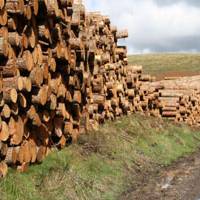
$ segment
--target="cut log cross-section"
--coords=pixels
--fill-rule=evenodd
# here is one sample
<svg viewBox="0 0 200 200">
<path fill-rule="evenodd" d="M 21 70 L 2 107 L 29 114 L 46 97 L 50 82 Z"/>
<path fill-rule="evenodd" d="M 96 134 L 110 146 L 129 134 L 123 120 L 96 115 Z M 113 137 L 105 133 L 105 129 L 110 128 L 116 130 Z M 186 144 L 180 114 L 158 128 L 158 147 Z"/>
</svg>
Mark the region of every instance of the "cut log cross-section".
<svg viewBox="0 0 200 200">
<path fill-rule="evenodd" d="M 16 89 L 8 87 L 5 88 L 4 86 L 3 91 L 3 97 L 4 101 L 10 103 L 8 102 L 16 103 L 17 101 L 17 93 Z"/>
</svg>

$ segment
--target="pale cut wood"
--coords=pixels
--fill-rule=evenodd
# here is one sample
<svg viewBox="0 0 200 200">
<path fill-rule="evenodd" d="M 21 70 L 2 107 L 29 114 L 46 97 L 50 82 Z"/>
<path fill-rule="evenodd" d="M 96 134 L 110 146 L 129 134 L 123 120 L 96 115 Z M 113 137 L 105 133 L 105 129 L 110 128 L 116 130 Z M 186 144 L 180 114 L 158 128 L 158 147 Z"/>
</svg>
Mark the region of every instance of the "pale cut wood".
<svg viewBox="0 0 200 200">
<path fill-rule="evenodd" d="M 13 78 L 4 78 L 3 81 L 3 87 L 10 87 L 15 89 L 16 90 L 22 91 L 23 87 L 23 78 L 21 77 L 13 77 L 15 78 L 11 77 Z"/>
<path fill-rule="evenodd" d="M 22 108 L 26 108 L 27 106 L 27 102 L 26 98 L 22 93 L 18 93 L 18 96 L 19 104 Z"/>
<path fill-rule="evenodd" d="M 9 18 L 7 24 L 8 22 L 7 27 L 8 25 L 8 29 L 12 30 L 12 31 L 17 29 L 18 24 L 17 23 L 18 19 L 17 21 L 17 17 L 13 16 L 12 18 Z"/>
<path fill-rule="evenodd" d="M 116 34 L 116 38 L 119 39 L 127 38 L 128 36 L 128 30 L 124 30 L 122 31 L 118 31 Z"/>
<path fill-rule="evenodd" d="M 36 38 L 35 33 L 33 29 L 34 28 L 30 28 L 28 32 L 28 39 L 30 47 L 33 48 L 36 46 Z"/>
<path fill-rule="evenodd" d="M 31 72 L 29 77 L 31 81 L 33 87 L 34 86 L 40 87 L 43 82 L 43 79 L 44 77 L 42 68 L 37 65 L 38 66 L 35 66 Z"/>
<path fill-rule="evenodd" d="M 11 111 L 10 107 L 6 104 L 5 103 L 1 112 L 1 116 L 8 119 L 9 117 L 10 119 Z"/>
<path fill-rule="evenodd" d="M 27 110 L 27 115 L 30 120 L 32 120 L 32 124 L 39 127 L 43 124 L 42 123 L 40 117 L 37 112 L 35 108 L 36 107 L 32 105 L 28 111 Z"/>
<path fill-rule="evenodd" d="M 8 171 L 8 167 L 6 163 L 4 162 L 0 162 L 0 177 L 5 177 L 7 175 Z"/>
<path fill-rule="evenodd" d="M 5 1 L 4 0 L 0 0 L 0 9 L 2 9 L 4 7 L 5 3 Z"/>
<path fill-rule="evenodd" d="M 31 4 L 33 8 L 34 12 L 34 15 L 38 16 L 36 15 L 38 15 L 39 5 L 39 1 L 37 0 L 31 0 Z"/>
<path fill-rule="evenodd" d="M 47 14 L 50 16 L 55 16 L 53 15 L 58 16 L 59 15 L 59 11 L 58 4 L 57 0 L 49 0 L 45 1 L 47 9 Z"/>
<path fill-rule="evenodd" d="M 7 41 L 4 37 L 0 37 L 0 56 L 6 56 L 4 57 L 8 56 L 9 47 Z"/>
<path fill-rule="evenodd" d="M 8 42 L 13 46 L 19 46 L 20 42 L 20 37 L 18 33 L 16 32 L 9 32 L 8 35 Z"/>
<path fill-rule="evenodd" d="M 24 5 L 24 17 L 25 15 L 27 19 L 30 20 L 32 16 L 32 13 L 31 6 L 27 5 Z"/>
<path fill-rule="evenodd" d="M 28 77 L 24 77 L 22 78 L 23 80 L 23 89 L 21 90 L 24 90 L 28 92 L 31 92 L 32 88 L 32 83 L 30 78 Z"/>
<path fill-rule="evenodd" d="M 15 145 L 19 145 L 22 141 L 23 136 L 24 132 L 24 122 L 23 122 L 21 117 L 19 115 L 15 121 L 13 118 L 12 123 L 11 125 L 9 124 L 11 126 L 10 129 L 11 139 L 10 144 Z"/>
<path fill-rule="evenodd" d="M 38 104 L 40 104 L 44 106 L 46 104 L 48 97 L 48 93 L 49 87 L 46 85 L 43 86 L 38 90 L 36 95 L 32 95 L 32 102 Z"/>
<path fill-rule="evenodd" d="M 16 13 L 22 14 L 24 10 L 24 0 L 6 0 L 5 9 L 6 7 L 7 12 L 15 14 Z"/>
<path fill-rule="evenodd" d="M 0 23 L 3 27 L 4 26 L 7 24 L 8 18 L 7 11 L 4 7 L 3 9 L 0 9 Z"/>
<path fill-rule="evenodd" d="M 17 101 L 17 93 L 16 89 L 7 87 L 4 87 L 3 90 L 3 97 L 4 101 L 9 103 L 10 102 L 16 103 Z"/>
<path fill-rule="evenodd" d="M 17 59 L 16 64 L 19 70 L 25 70 L 30 71 L 32 70 L 34 66 L 33 59 L 32 55 L 29 50 L 28 50 L 24 51 L 24 52 L 22 57 Z"/>
<path fill-rule="evenodd" d="M 7 140 L 9 137 L 9 129 L 7 123 L 4 121 L 1 122 L 0 137 L 0 141 L 7 141 Z"/>
</svg>

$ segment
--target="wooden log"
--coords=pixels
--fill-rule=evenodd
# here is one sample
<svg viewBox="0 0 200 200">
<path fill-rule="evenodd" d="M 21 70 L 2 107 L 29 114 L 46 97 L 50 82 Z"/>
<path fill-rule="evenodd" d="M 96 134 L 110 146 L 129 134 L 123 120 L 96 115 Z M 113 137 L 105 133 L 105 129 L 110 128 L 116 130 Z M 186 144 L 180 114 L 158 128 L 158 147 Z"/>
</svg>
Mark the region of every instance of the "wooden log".
<svg viewBox="0 0 200 200">
<path fill-rule="evenodd" d="M 79 90 L 75 90 L 74 92 L 73 99 L 74 102 L 81 104 L 82 100 L 82 96 L 80 91 Z"/>
<path fill-rule="evenodd" d="M 18 26 L 17 21 L 18 21 L 16 16 L 13 16 L 9 18 L 7 24 L 9 30 L 14 31 L 16 30 Z"/>
<path fill-rule="evenodd" d="M 128 97 L 132 97 L 131 98 L 135 97 L 135 89 L 127 89 L 127 93 Z"/>
<path fill-rule="evenodd" d="M 59 11 L 58 4 L 57 0 L 47 0 L 46 2 L 45 0 L 47 11 L 48 16 L 58 16 L 59 15 Z"/>
<path fill-rule="evenodd" d="M 24 11 L 24 0 L 6 0 L 5 9 L 6 7 L 7 12 L 15 14 L 17 13 L 22 14 Z"/>
<path fill-rule="evenodd" d="M 43 106 L 47 103 L 48 95 L 49 87 L 47 85 L 43 85 L 40 89 L 35 90 L 36 92 L 36 94 L 32 95 L 32 103 L 39 104 L 43 105 Z"/>
<path fill-rule="evenodd" d="M 62 79 L 60 74 L 57 74 L 57 77 L 49 80 L 49 86 L 51 90 L 55 95 L 56 93 L 57 95 L 59 86 L 61 83 Z"/>
<path fill-rule="evenodd" d="M 7 57 L 8 56 L 9 48 L 7 41 L 4 37 L 0 37 L 0 56 L 4 56 Z"/>
<path fill-rule="evenodd" d="M 82 42 L 80 38 L 71 38 L 70 37 L 69 42 L 71 49 L 76 49 L 76 50 L 84 48 L 83 47 L 83 46 Z"/>
<path fill-rule="evenodd" d="M 40 127 L 42 124 L 40 117 L 37 112 L 35 108 L 35 106 L 31 105 L 31 106 L 27 113 L 27 117 L 32 121 L 32 124 L 38 127 Z"/>
<path fill-rule="evenodd" d="M 24 123 L 21 117 L 19 116 L 16 118 L 18 119 L 10 118 L 9 124 L 9 128 L 11 137 L 10 144 L 13 145 L 19 145 L 22 141 L 23 136 L 24 132 Z"/>
<path fill-rule="evenodd" d="M 127 54 L 127 50 L 125 46 L 117 46 L 119 47 L 115 48 L 115 54 L 120 55 L 124 56 L 123 57 Z"/>
<path fill-rule="evenodd" d="M 48 62 L 50 71 L 55 72 L 56 70 L 56 62 L 54 58 L 49 58 Z"/>
<path fill-rule="evenodd" d="M 41 24 L 43 25 L 39 25 L 38 28 L 38 34 L 40 38 L 44 38 L 48 40 L 49 40 L 51 36 L 50 34 L 49 27 L 48 29 L 47 25 Z"/>
<path fill-rule="evenodd" d="M 66 96 L 66 88 L 64 84 L 60 84 L 58 88 L 57 94 L 57 98 L 62 98 L 60 97 L 65 98 Z"/>
<path fill-rule="evenodd" d="M 3 9 L 0 9 L 0 23 L 3 27 L 4 26 L 7 24 L 8 18 L 7 11 L 4 7 Z"/>
<path fill-rule="evenodd" d="M 27 34 L 29 45 L 32 49 L 33 48 L 36 46 L 36 38 L 35 33 L 32 27 L 30 28 L 29 28 L 26 34 Z"/>
<path fill-rule="evenodd" d="M 66 107 L 64 103 L 61 103 L 59 102 L 56 108 L 56 115 L 63 118 L 64 119 L 69 119 L 70 118 L 70 114 L 69 113 L 66 109 Z"/>
<path fill-rule="evenodd" d="M 29 77 L 31 81 L 33 87 L 34 86 L 40 87 L 43 82 L 43 79 L 44 77 L 42 68 L 37 65 L 37 66 L 34 67 L 33 70 L 31 70 Z"/>
<path fill-rule="evenodd" d="M 16 65 L 19 70 L 26 70 L 30 72 L 33 68 L 34 65 L 33 60 L 32 54 L 31 54 L 29 50 L 28 50 L 24 51 L 24 52 L 22 57 L 17 59 L 16 61 Z M 11 63 L 13 62 L 12 60 Z"/>
<path fill-rule="evenodd" d="M 26 108 L 27 106 L 27 102 L 26 98 L 22 93 L 18 93 L 18 98 L 19 104 L 22 108 Z"/>
<path fill-rule="evenodd" d="M 122 31 L 118 31 L 116 34 L 116 38 L 119 39 L 127 38 L 128 36 L 128 30 L 124 30 Z"/>
<path fill-rule="evenodd" d="M 8 118 L 6 119 L 10 118 L 11 112 L 11 111 L 10 107 L 6 104 L 5 103 L 1 112 L 1 116 L 4 118 Z"/>
<path fill-rule="evenodd" d="M 183 96 L 183 91 L 168 90 L 160 90 L 159 92 L 161 97 L 179 97 Z"/>
<path fill-rule="evenodd" d="M 164 111 L 163 113 L 162 111 L 162 116 L 165 117 L 176 117 L 177 113 L 176 111 Z"/>
<path fill-rule="evenodd" d="M 24 16 L 28 19 L 26 20 L 31 20 L 32 14 L 31 6 L 26 4 L 25 6 L 24 4 L 24 14 L 23 12 Z"/>
<path fill-rule="evenodd" d="M 6 176 L 8 172 L 8 167 L 6 163 L 4 162 L 0 162 L 0 177 L 2 178 Z"/>
<path fill-rule="evenodd" d="M 57 58 L 66 60 L 67 61 L 68 61 L 69 55 L 68 54 L 68 50 L 65 46 L 61 44 L 57 44 Z"/>
<path fill-rule="evenodd" d="M 28 39 L 25 33 L 22 33 L 21 38 L 21 44 L 20 42 L 21 47 L 23 47 L 25 49 L 29 48 L 28 47 Z"/>
<path fill-rule="evenodd" d="M 18 33 L 16 32 L 9 32 L 8 35 L 8 42 L 13 46 L 19 46 L 20 42 L 20 37 Z"/>
<path fill-rule="evenodd" d="M 0 141 L 7 141 L 9 137 L 10 132 L 9 134 L 9 129 L 7 123 L 5 121 L 1 121 L 0 136 Z"/>
<path fill-rule="evenodd" d="M 5 2 L 6 1 L 2 0 L 0 2 L 0 9 L 2 9 L 4 7 L 5 3 Z"/>
<path fill-rule="evenodd" d="M 22 91 L 24 87 L 23 78 L 24 77 L 13 77 L 11 78 L 4 78 L 3 81 L 3 87 L 7 87 L 14 88 L 16 90 Z"/>
<path fill-rule="evenodd" d="M 4 101 L 10 103 L 10 102 L 15 103 L 17 102 L 17 93 L 16 89 L 7 87 L 4 87 L 3 90 L 3 97 Z"/>
<path fill-rule="evenodd" d="M 141 75 L 139 79 L 141 81 L 152 81 L 152 79 L 151 75 Z"/>
<path fill-rule="evenodd" d="M 0 77 L 0 95 L 3 91 L 3 79 L 4 78 Z"/>
<path fill-rule="evenodd" d="M 39 1 L 37 0 L 31 0 L 31 4 L 33 8 L 34 14 L 36 17 L 38 15 L 39 7 Z"/>
<path fill-rule="evenodd" d="M 73 123 L 70 121 L 65 121 L 64 124 L 64 130 L 63 134 L 67 137 L 68 137 L 72 134 L 73 130 Z"/>
<path fill-rule="evenodd" d="M 57 106 L 57 96 L 56 95 L 52 93 L 49 98 L 49 103 L 50 101 L 49 105 L 50 104 L 49 106 L 50 110 L 55 110 Z"/>
<path fill-rule="evenodd" d="M 30 78 L 28 77 L 24 77 L 22 78 L 23 82 L 23 87 L 22 91 L 24 91 L 31 92 L 32 88 L 32 82 Z"/>
<path fill-rule="evenodd" d="M 95 104 L 104 105 L 105 101 L 105 96 L 103 95 L 97 94 L 93 94 L 93 103 Z"/>
</svg>

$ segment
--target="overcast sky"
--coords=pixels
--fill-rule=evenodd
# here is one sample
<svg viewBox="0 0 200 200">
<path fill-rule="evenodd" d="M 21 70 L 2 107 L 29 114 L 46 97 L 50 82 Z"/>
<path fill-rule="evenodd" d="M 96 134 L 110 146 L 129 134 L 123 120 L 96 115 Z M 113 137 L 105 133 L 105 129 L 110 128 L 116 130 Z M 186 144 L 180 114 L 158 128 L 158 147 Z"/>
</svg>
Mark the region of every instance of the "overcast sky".
<svg viewBox="0 0 200 200">
<path fill-rule="evenodd" d="M 200 51 L 200 0 L 84 0 L 87 10 L 94 11 L 100 11 L 104 14 L 109 15 L 113 24 L 118 26 L 119 29 L 127 28 L 129 31 L 129 38 L 125 41 L 121 42 L 128 45 L 129 53 L 163 52 L 193 52 Z"/>
</svg>

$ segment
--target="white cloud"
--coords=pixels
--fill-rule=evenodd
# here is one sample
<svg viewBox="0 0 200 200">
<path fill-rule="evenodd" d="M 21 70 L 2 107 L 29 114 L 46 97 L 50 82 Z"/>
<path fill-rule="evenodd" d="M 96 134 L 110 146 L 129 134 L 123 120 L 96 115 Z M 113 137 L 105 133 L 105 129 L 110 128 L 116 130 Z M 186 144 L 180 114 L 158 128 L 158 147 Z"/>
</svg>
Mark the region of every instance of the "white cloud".
<svg viewBox="0 0 200 200">
<path fill-rule="evenodd" d="M 187 1 L 177 1 L 176 3 L 170 4 L 169 1 L 162 6 L 160 2 L 159 5 L 156 0 L 110 0 L 85 0 L 86 8 L 90 10 L 98 10 L 105 14 L 110 16 L 113 23 L 117 25 L 119 29 L 128 28 L 129 32 L 129 37 L 126 42 L 129 48 L 129 52 L 137 52 L 160 51 L 189 51 L 200 50 L 200 41 L 195 41 L 198 39 L 200 40 L 200 8 L 193 5 L 195 4 L 190 5 Z"/>
</svg>

